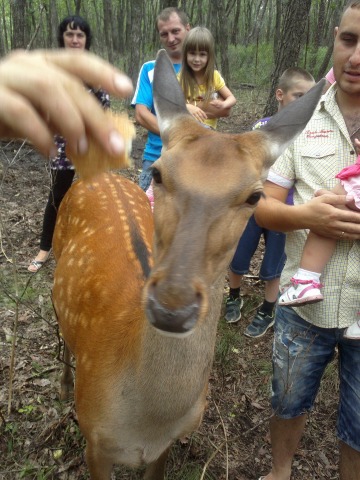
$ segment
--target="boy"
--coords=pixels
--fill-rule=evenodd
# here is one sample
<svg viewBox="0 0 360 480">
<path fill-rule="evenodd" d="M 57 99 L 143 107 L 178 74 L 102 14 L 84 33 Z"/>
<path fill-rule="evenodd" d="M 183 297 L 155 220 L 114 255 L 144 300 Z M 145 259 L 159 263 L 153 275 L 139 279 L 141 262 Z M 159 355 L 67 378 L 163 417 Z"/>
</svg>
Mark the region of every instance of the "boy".
<svg viewBox="0 0 360 480">
<path fill-rule="evenodd" d="M 240 288 L 242 281 L 242 276 L 249 271 L 250 262 L 259 244 L 262 234 L 265 241 L 265 251 L 258 277 L 265 282 L 265 293 L 263 302 L 252 321 L 245 330 L 244 335 L 253 338 L 258 338 L 264 335 L 274 322 L 274 309 L 279 291 L 279 280 L 285 261 L 285 234 L 259 227 L 252 215 L 240 240 L 229 269 L 229 295 L 226 300 L 225 320 L 229 323 L 235 323 L 240 320 L 243 301 L 240 295 Z M 299 67 L 291 67 L 284 71 L 279 80 L 278 88 L 275 93 L 279 111 L 291 102 L 302 96 L 315 85 L 314 77 L 305 70 Z M 266 117 L 255 123 L 253 129 L 260 128 L 267 123 L 270 117 Z M 292 196 L 291 191 L 287 200 L 288 205 L 292 203 Z"/>
</svg>

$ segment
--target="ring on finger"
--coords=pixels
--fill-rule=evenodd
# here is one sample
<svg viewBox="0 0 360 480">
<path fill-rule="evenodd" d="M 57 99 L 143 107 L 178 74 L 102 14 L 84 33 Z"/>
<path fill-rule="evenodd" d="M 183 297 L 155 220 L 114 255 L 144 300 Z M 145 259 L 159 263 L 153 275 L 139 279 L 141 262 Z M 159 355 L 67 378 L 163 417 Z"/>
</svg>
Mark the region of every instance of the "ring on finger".
<svg viewBox="0 0 360 480">
<path fill-rule="evenodd" d="M 343 239 L 345 233 L 343 230 L 340 234 L 339 239 Z"/>
</svg>

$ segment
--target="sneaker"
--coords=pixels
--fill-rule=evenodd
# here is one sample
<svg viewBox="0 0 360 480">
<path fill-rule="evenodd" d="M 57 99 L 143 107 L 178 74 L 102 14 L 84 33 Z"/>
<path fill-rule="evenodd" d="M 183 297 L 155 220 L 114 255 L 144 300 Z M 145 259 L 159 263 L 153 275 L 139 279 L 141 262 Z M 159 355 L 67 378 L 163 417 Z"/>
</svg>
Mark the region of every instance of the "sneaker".
<svg viewBox="0 0 360 480">
<path fill-rule="evenodd" d="M 350 326 L 345 330 L 344 335 L 345 338 L 354 339 L 360 339 L 360 323 L 359 325 L 360 320 Z"/>
<path fill-rule="evenodd" d="M 227 323 L 234 323 L 238 322 L 241 318 L 241 310 L 243 306 L 243 299 L 240 297 L 237 298 L 227 297 L 226 302 L 226 306 L 225 315 L 224 317 Z"/>
<path fill-rule="evenodd" d="M 260 310 L 258 310 L 255 316 L 252 321 L 247 327 L 244 332 L 244 335 L 251 338 L 257 338 L 261 337 L 266 333 L 268 329 L 272 327 L 274 323 L 274 317 L 275 319 L 274 312 L 271 316 L 266 314 Z"/>
<path fill-rule="evenodd" d="M 279 306 L 294 305 L 302 305 L 319 302 L 323 300 L 323 296 L 320 291 L 320 289 L 323 285 L 313 280 L 309 279 L 303 280 L 291 278 L 292 285 L 283 292 L 279 299 L 278 304 Z"/>
</svg>

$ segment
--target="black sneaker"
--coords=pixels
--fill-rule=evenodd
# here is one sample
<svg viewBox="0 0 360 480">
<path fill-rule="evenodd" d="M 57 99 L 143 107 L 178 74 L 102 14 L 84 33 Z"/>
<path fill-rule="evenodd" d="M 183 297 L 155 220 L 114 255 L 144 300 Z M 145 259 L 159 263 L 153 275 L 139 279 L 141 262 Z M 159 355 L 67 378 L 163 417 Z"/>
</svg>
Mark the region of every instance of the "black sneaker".
<svg viewBox="0 0 360 480">
<path fill-rule="evenodd" d="M 274 323 L 274 312 L 272 316 L 266 314 L 259 310 L 258 309 L 257 313 L 250 324 L 247 327 L 244 332 L 244 335 L 251 338 L 260 338 L 266 333 L 268 329 L 272 327 Z"/>
<path fill-rule="evenodd" d="M 226 308 L 224 317 L 227 323 L 234 323 L 238 322 L 241 318 L 241 309 L 243 305 L 243 299 L 240 297 L 237 298 L 227 297 L 226 302 Z"/>
</svg>

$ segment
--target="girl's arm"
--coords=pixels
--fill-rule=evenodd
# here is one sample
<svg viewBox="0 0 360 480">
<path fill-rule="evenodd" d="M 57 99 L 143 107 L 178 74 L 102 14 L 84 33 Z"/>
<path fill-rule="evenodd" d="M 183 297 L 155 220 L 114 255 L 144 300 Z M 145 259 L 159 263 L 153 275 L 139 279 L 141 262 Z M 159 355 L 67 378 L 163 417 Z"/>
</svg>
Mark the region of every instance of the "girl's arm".
<svg viewBox="0 0 360 480">
<path fill-rule="evenodd" d="M 231 114 L 231 109 L 236 103 L 236 99 L 228 87 L 224 86 L 219 90 L 217 92 L 220 98 L 217 99 L 205 104 L 201 101 L 200 107 L 204 110 L 207 115 L 207 118 L 211 119 L 216 118 L 227 117 Z"/>
<path fill-rule="evenodd" d="M 221 96 L 223 100 L 222 104 L 222 108 L 232 108 L 236 103 L 236 99 L 228 87 L 224 86 L 217 93 Z M 210 102 L 213 103 L 214 101 Z"/>
</svg>

